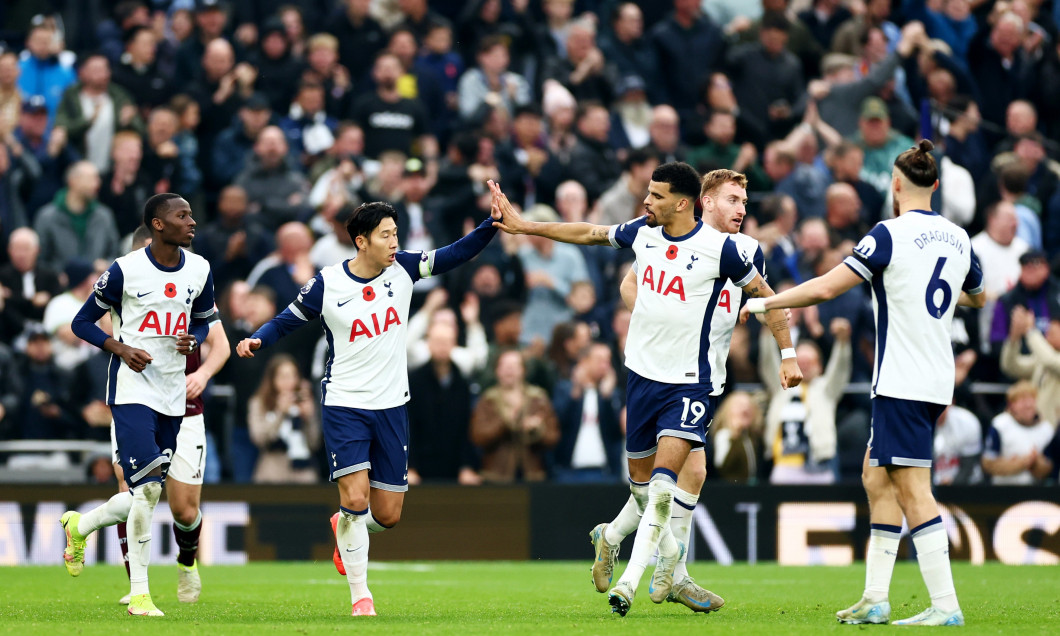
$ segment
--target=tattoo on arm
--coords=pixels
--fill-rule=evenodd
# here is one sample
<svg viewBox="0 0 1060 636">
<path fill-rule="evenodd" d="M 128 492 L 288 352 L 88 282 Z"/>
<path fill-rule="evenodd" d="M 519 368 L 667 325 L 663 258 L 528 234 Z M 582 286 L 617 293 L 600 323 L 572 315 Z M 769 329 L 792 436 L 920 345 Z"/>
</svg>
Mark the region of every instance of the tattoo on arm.
<svg viewBox="0 0 1060 636">
<path fill-rule="evenodd" d="M 786 315 L 783 309 L 773 309 L 766 312 L 766 322 L 780 349 L 788 348 L 792 346 L 792 342 Z M 768 297 L 776 294 L 766 282 L 762 279 L 761 286 L 757 285 L 746 290 L 750 296 L 757 297 Z"/>
<path fill-rule="evenodd" d="M 590 232 L 590 239 L 595 243 L 600 244 L 609 242 L 609 229 L 604 227 L 594 227 Z"/>
</svg>

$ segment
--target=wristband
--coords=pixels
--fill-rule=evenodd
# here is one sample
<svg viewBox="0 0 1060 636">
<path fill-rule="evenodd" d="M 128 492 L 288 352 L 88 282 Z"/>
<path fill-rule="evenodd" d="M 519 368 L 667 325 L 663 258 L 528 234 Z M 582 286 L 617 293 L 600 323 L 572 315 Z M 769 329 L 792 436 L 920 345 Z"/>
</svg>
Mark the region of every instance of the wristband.
<svg viewBox="0 0 1060 636">
<path fill-rule="evenodd" d="M 764 298 L 752 298 L 747 301 L 746 306 L 749 312 L 755 314 L 760 314 L 766 311 Z"/>
<path fill-rule="evenodd" d="M 781 349 L 781 359 L 783 360 L 792 359 L 796 358 L 796 352 L 794 348 L 791 347 L 787 348 Z"/>
</svg>

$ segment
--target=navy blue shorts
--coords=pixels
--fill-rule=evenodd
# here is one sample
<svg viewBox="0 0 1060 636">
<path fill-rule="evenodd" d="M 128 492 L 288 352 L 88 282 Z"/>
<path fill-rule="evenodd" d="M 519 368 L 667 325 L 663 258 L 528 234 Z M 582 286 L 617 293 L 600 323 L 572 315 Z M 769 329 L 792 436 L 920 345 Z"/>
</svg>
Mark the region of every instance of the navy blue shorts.
<svg viewBox="0 0 1060 636">
<path fill-rule="evenodd" d="M 931 468 L 933 456 L 933 441 L 936 422 L 947 406 L 921 401 L 909 400 L 877 395 L 872 400 L 872 421 L 869 443 L 869 466 L 898 466 Z"/>
<path fill-rule="evenodd" d="M 628 458 L 635 459 L 649 457 L 656 452 L 659 437 L 671 436 L 688 440 L 695 449 L 704 445 L 706 433 L 713 419 L 717 403 L 717 396 L 711 396 L 706 384 L 670 384 L 649 380 L 629 370 L 627 385 L 627 423 L 626 446 Z"/>
<path fill-rule="evenodd" d="M 183 416 L 171 416 L 162 414 L 146 406 L 137 404 L 111 405 L 117 451 L 117 458 L 123 470 L 126 483 L 132 487 L 144 482 L 156 480 L 148 477 L 149 472 L 161 466 L 163 482 L 177 445 L 177 438 Z"/>
<path fill-rule="evenodd" d="M 388 409 L 372 410 L 323 405 L 322 410 L 322 427 L 329 464 L 330 480 L 335 481 L 342 476 L 369 469 L 370 487 L 395 492 L 405 492 L 408 488 L 408 451 L 409 425 L 405 405 Z"/>
</svg>

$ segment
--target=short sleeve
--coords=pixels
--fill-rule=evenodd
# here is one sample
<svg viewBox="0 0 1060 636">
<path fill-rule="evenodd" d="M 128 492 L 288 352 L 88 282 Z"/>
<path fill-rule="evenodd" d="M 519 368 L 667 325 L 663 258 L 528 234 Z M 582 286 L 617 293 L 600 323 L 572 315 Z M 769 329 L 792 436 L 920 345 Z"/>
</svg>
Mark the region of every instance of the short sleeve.
<svg viewBox="0 0 1060 636">
<path fill-rule="evenodd" d="M 744 260 L 732 238 L 726 237 L 721 251 L 719 268 L 721 276 L 731 279 L 737 287 L 743 287 L 752 281 L 758 272 L 750 261 Z"/>
<path fill-rule="evenodd" d="M 415 251 L 399 251 L 395 257 L 396 262 L 404 269 L 414 283 L 423 278 L 428 278 L 432 275 L 433 261 L 436 250 L 429 251 L 431 252 Z"/>
<path fill-rule="evenodd" d="M 212 272 L 208 272 L 207 276 L 203 289 L 193 302 L 192 307 L 192 319 L 202 319 L 209 318 L 215 312 L 215 303 L 214 284 Z"/>
<path fill-rule="evenodd" d="M 755 254 L 753 258 L 753 264 L 756 270 L 762 275 L 763 279 L 768 281 L 764 253 L 760 245 L 759 244 L 756 248 Z"/>
<path fill-rule="evenodd" d="M 969 271 L 962 286 L 962 290 L 971 295 L 982 293 L 984 290 L 984 278 L 980 262 L 973 248 L 969 247 L 971 251 L 970 266 Z"/>
<path fill-rule="evenodd" d="M 117 262 L 114 262 L 99 278 L 93 286 L 93 293 L 97 303 L 102 308 L 107 309 L 120 306 L 122 299 L 124 283 L 124 276 L 121 268 Z"/>
<path fill-rule="evenodd" d="M 853 250 L 852 254 L 845 259 L 844 263 L 859 276 L 867 281 L 871 281 L 874 276 L 881 274 L 890 262 L 892 251 L 892 238 L 884 223 L 878 223 L 866 236 L 862 238 Z"/>
<path fill-rule="evenodd" d="M 991 426 L 986 435 L 984 444 L 983 457 L 990 459 L 995 459 L 999 457 L 1001 446 L 1000 436 L 996 428 Z"/>
<path fill-rule="evenodd" d="M 608 237 L 611 245 L 617 249 L 624 248 L 631 248 L 640 229 L 646 225 L 647 219 L 646 215 L 619 225 L 610 226 Z"/>
<path fill-rule="evenodd" d="M 301 288 L 297 297 L 289 306 L 292 312 L 302 319 L 307 321 L 315 319 L 322 313 L 324 285 L 322 274 L 318 273 L 315 277 L 311 279 Z"/>
</svg>

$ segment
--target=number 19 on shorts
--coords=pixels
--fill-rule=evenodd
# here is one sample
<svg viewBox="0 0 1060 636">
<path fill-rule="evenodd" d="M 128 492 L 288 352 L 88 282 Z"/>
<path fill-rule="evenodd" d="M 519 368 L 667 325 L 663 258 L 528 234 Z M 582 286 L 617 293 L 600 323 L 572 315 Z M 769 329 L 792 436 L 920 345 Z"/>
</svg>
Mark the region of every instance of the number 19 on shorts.
<svg viewBox="0 0 1060 636">
<path fill-rule="evenodd" d="M 683 428 L 694 428 L 705 415 L 707 410 L 705 405 L 699 401 L 693 401 L 687 397 L 683 397 L 683 411 L 680 426 Z M 690 414 L 693 418 L 689 424 L 688 420 Z"/>
</svg>

